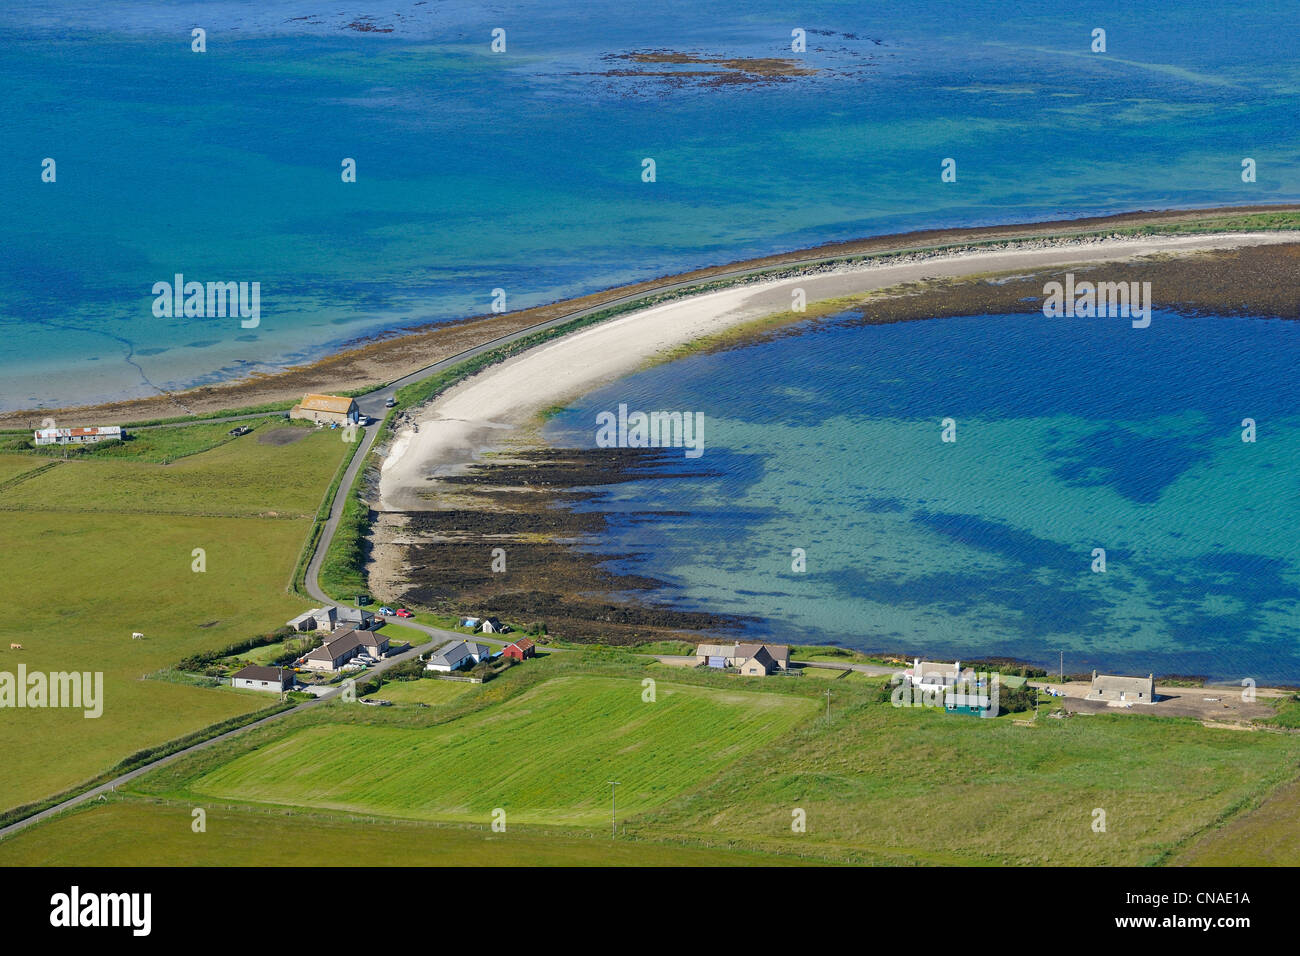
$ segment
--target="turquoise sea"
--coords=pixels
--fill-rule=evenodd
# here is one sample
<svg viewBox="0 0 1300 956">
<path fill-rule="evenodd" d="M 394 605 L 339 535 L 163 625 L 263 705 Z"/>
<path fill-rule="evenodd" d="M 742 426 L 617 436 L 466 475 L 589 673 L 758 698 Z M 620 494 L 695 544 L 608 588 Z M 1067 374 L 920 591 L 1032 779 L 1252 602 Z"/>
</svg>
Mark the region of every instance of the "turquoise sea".
<svg viewBox="0 0 1300 956">
<path fill-rule="evenodd" d="M 439 0 L 143 0 L 136 2 L 30 0 L 0 13 L 0 410 L 113 399 L 243 376 L 318 357 L 353 339 L 485 312 L 499 287 L 515 309 L 694 267 L 837 240 L 933 227 L 1033 221 L 1127 210 L 1300 201 L 1300 63 L 1293 54 L 1300 3 L 940 2 L 879 3 L 676 0 L 637 5 L 554 0 L 480 4 Z M 693 476 L 617 488 L 601 506 L 686 514 L 628 518 L 599 549 L 639 552 L 638 568 L 670 582 L 665 599 L 762 616 L 761 634 L 949 656 L 1002 654 L 1070 666 L 1299 680 L 1296 326 L 1270 320 L 1157 317 L 1150 330 L 994 316 L 865 328 L 834 321 L 802 336 L 672 363 L 592 395 L 551 424 L 558 441 L 589 442 L 592 411 L 617 405 L 703 411 L 708 449 Z M 179 272 L 193 280 L 261 283 L 262 320 L 154 318 L 151 287 Z M 666 50 L 719 60 L 792 56 L 813 73 L 771 80 L 725 65 L 646 64 L 628 56 Z M 956 444 L 939 443 L 939 419 L 959 421 Z M 1258 443 L 1239 441 L 1242 417 L 1261 423 Z M 1108 571 L 1091 573 L 1092 548 L 1107 549 Z M 807 573 L 790 572 L 794 547 L 807 549 Z M 940 182 L 941 161 L 957 160 L 957 182 Z M 1106 29 L 1107 52 L 1090 52 L 1093 29 Z M 357 182 L 341 181 L 342 159 L 356 159 Z M 791 52 L 791 30 L 806 30 L 807 51 Z M 1256 160 L 1257 182 L 1241 181 L 1244 157 Z M 56 160 L 56 182 L 41 182 L 43 159 Z M 191 51 L 193 29 L 206 30 L 206 52 Z M 642 182 L 643 159 L 656 161 L 656 182 Z M 506 31 L 505 52 L 490 49 L 495 29 Z"/>
<path fill-rule="evenodd" d="M 1003 655 L 1055 668 L 1063 651 L 1067 670 L 1204 675 L 1220 679 L 1300 682 L 1300 323 L 1266 318 L 1185 317 L 1156 311 L 1148 329 L 1134 330 L 1125 319 L 1047 319 L 1040 315 L 995 315 L 866 326 L 848 316 L 806 325 L 802 334 L 694 356 L 644 371 L 587 396 L 548 424 L 547 439 L 571 447 L 592 447 L 601 410 L 696 411 L 705 415 L 705 450 L 698 459 L 671 456 L 660 471 L 674 475 L 612 486 L 585 507 L 611 512 L 612 532 L 588 547 L 597 553 L 636 556 L 610 565 L 667 582 L 653 597 L 680 607 L 759 617 L 753 636 L 960 659 Z M 940 441 L 944 418 L 956 421 L 956 442 Z M 1241 440 L 1246 417 L 1256 421 L 1256 442 Z M 1093 571 L 1095 547 L 1106 549 L 1105 572 Z M 793 571 L 793 549 L 806 552 L 806 571 Z"/>
<path fill-rule="evenodd" d="M 513 309 L 693 267 L 835 240 L 935 226 L 1027 221 L 1138 209 L 1300 200 L 1300 63 L 1293 54 L 1298 4 L 975 2 L 860 3 L 691 0 L 635 5 L 560 1 L 476 4 L 439 0 L 255 0 L 26 1 L 0 13 L 0 245 L 0 410 L 110 399 L 237 377 L 320 356 L 352 338 L 485 312 L 497 287 Z M 231 319 L 155 319 L 150 288 L 180 272 L 192 280 L 261 282 L 262 324 L 250 331 Z M 643 64 L 620 57 L 656 49 L 721 58 L 793 56 L 816 73 L 765 83 L 716 83 L 725 68 Z M 1257 160 L 1258 182 L 1241 182 L 1241 158 Z M 940 162 L 957 159 L 957 182 L 940 182 Z M 342 159 L 356 159 L 358 182 L 341 182 Z M 1089 52 L 1096 27 L 1107 30 L 1107 53 Z M 791 30 L 806 30 L 807 52 L 791 52 Z M 206 30 L 206 53 L 191 51 L 192 29 Z M 40 181 L 44 158 L 56 160 L 56 182 Z M 656 182 L 641 181 L 643 158 L 656 160 Z M 495 28 L 506 30 L 506 52 L 490 50 Z"/>
</svg>

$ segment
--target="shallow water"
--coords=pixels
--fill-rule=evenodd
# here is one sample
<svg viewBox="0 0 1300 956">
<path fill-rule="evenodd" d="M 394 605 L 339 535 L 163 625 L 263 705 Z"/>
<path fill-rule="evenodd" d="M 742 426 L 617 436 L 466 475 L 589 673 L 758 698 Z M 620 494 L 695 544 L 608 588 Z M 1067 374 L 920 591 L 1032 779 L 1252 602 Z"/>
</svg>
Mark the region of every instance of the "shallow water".
<svg viewBox="0 0 1300 956">
<path fill-rule="evenodd" d="M 925 2 L 874 9 L 823 2 L 804 4 L 795 23 L 783 3 L 668 2 L 645 5 L 533 2 L 508 6 L 357 0 L 325 11 L 296 1 L 85 3 L 33 0 L 7 12 L 0 30 L 0 166 L 0 244 L 0 409 L 118 398 L 244 375 L 314 358 L 357 336 L 487 311 L 498 287 L 513 309 L 689 268 L 835 240 L 925 227 L 1033 220 L 1133 209 L 1297 200 L 1300 196 L 1297 66 L 1285 22 L 1297 3 L 1222 12 L 1202 2 L 1145 10 L 1114 2 L 1062 14 L 1058 2 L 941 3 Z M 654 48 L 749 58 L 788 56 L 792 27 L 810 30 L 801 62 L 821 72 L 772 82 L 721 86 L 640 75 L 684 69 L 604 58 Z M 263 316 L 254 330 L 233 319 L 154 319 L 151 286 L 179 272 L 198 281 L 260 281 Z M 1088 53 L 1091 29 L 1108 28 L 1108 54 Z M 1258 160 L 1258 183 L 1240 181 L 1241 157 Z M 958 159 L 957 183 L 940 183 L 942 158 Z M 207 53 L 190 52 L 190 29 L 207 29 Z M 340 182 L 342 158 L 357 159 L 358 182 Z M 507 52 L 490 53 L 491 29 L 507 29 Z M 42 158 L 57 160 L 57 183 L 40 182 Z M 643 158 L 656 159 L 657 182 L 641 182 Z M 393 32 L 357 32 L 350 22 Z"/>
<path fill-rule="evenodd" d="M 629 410 L 700 411 L 705 417 L 705 453 L 670 463 L 689 475 L 620 485 L 590 506 L 641 514 L 613 519 L 613 533 L 591 546 L 601 554 L 638 553 L 624 568 L 671 582 L 657 597 L 687 608 L 761 616 L 753 634 L 802 643 L 833 641 L 860 648 L 953 658 L 1008 656 L 1056 667 L 1062 650 L 1067 671 L 1200 674 L 1218 678 L 1300 682 L 1300 386 L 1296 377 L 1300 324 L 1276 319 L 1185 317 L 1156 311 L 1149 329 L 1132 329 L 1126 319 L 1046 319 L 1039 315 L 996 315 L 865 326 L 844 318 L 806 327 L 804 334 L 686 358 L 629 377 L 578 401 L 548 424 L 546 438 L 575 448 L 594 445 L 597 413 L 627 403 Z M 940 441 L 944 418 L 956 420 L 956 442 Z M 1257 442 L 1242 442 L 1244 418 L 1257 422 Z M 1093 572 L 1093 548 L 1106 549 L 1106 571 Z M 794 548 L 806 550 L 806 572 L 792 571 Z M 646 520 L 646 510 L 678 513 Z"/>
</svg>

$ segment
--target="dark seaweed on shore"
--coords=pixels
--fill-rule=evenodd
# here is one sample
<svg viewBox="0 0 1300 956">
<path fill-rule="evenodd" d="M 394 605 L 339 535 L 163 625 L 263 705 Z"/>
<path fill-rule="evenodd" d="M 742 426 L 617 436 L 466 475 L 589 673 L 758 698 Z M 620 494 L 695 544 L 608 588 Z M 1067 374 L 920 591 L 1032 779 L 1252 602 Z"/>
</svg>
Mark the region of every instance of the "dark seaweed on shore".
<svg viewBox="0 0 1300 956">
<path fill-rule="evenodd" d="M 522 623 L 545 622 L 550 633 L 572 640 L 625 645 L 651 640 L 733 634 L 751 619 L 676 608 L 645 596 L 669 585 L 655 578 L 610 570 L 610 564 L 635 560 L 636 554 L 596 555 L 578 546 L 599 539 L 609 528 L 608 514 L 600 509 L 601 488 L 629 481 L 664 480 L 680 475 L 665 465 L 681 458 L 679 449 L 561 449 L 541 448 L 474 465 L 466 474 L 437 479 L 426 496 L 433 503 L 455 500 L 452 507 L 403 513 L 406 569 L 402 600 L 446 613 L 485 613 Z M 491 559 L 494 547 L 506 549 L 506 572 L 493 573 Z M 633 521 L 680 513 L 620 511 L 620 519 Z"/>
</svg>

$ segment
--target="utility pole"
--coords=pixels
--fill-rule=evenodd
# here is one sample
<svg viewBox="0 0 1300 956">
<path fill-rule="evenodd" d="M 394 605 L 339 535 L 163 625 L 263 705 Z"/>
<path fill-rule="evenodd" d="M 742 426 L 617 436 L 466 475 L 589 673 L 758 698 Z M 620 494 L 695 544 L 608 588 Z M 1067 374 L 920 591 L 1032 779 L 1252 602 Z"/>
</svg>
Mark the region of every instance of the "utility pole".
<svg viewBox="0 0 1300 956">
<path fill-rule="evenodd" d="M 828 686 L 826 690 L 827 706 L 827 717 L 829 721 L 831 714 L 831 691 Z"/>
<path fill-rule="evenodd" d="M 1060 680 L 1062 684 L 1064 681 L 1063 664 L 1063 649 L 1060 653 Z"/>
<path fill-rule="evenodd" d="M 616 781 L 606 781 L 612 785 L 612 801 L 611 824 L 611 839 L 616 838 L 616 788 L 620 782 Z"/>
</svg>

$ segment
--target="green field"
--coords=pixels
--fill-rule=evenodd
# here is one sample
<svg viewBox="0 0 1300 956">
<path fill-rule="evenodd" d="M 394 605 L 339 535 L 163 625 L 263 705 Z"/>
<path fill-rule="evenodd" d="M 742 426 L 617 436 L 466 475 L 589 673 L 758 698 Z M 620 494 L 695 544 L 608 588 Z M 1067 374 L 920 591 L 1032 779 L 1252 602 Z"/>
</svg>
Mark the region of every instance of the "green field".
<svg viewBox="0 0 1300 956">
<path fill-rule="evenodd" d="M 743 866 L 804 865 L 820 861 L 733 850 L 612 839 L 604 827 L 585 833 L 549 833 L 508 826 L 505 833 L 494 833 L 487 827 L 438 826 L 386 820 L 359 820 L 338 815 L 269 812 L 246 808 L 208 808 L 205 833 L 192 832 L 191 806 L 161 805 L 135 800 L 98 804 L 59 819 L 55 824 L 39 826 L 0 843 L 0 866 L 355 866 Z"/>
<path fill-rule="evenodd" d="M 885 864 L 1046 865 L 1136 865 L 1156 863 L 1300 863 L 1293 810 L 1300 736 L 1206 728 L 1191 720 L 1122 714 L 1043 719 L 1033 726 L 896 707 L 877 701 L 877 682 L 766 681 L 688 670 L 673 675 L 628 656 L 567 651 L 534 668 L 520 667 L 481 687 L 422 681 L 389 684 L 383 692 L 417 696 L 428 687 L 469 688 L 435 707 L 377 708 L 340 704 L 297 715 L 144 776 L 123 795 L 133 809 L 119 811 L 121 861 L 178 860 L 190 836 L 169 805 L 210 807 L 234 820 L 290 820 L 295 842 L 318 849 L 322 863 L 348 862 L 352 850 L 334 845 L 345 830 L 389 862 L 440 839 L 462 839 L 460 863 L 616 863 L 623 857 L 597 858 L 572 831 L 600 833 L 609 818 L 609 780 L 618 779 L 619 842 L 657 848 L 670 863 L 678 850 L 716 854 L 714 862 L 742 862 L 732 854 L 744 850 L 779 860 Z M 62 818 L 0 845 L 0 862 L 75 860 L 87 811 Z M 527 841 L 498 847 L 483 831 L 498 806 Z M 657 702 L 641 702 L 641 676 L 657 674 Z M 207 860 L 237 864 L 237 852 L 214 849 Z M 822 692 L 833 687 L 833 716 L 826 720 Z M 790 828 L 796 809 L 806 814 L 806 833 Z M 1106 832 L 1093 830 L 1096 808 L 1106 811 Z M 96 845 L 92 857 L 114 862 L 112 853 Z"/>
<path fill-rule="evenodd" d="M 498 806 L 515 822 L 548 825 L 589 825 L 609 818 L 609 779 L 620 779 L 619 804 L 629 816 L 650 809 L 698 784 L 746 754 L 771 743 L 817 711 L 815 702 L 787 695 L 718 690 L 659 682 L 656 703 L 643 703 L 641 683 L 630 679 L 583 676 L 549 680 L 495 707 L 426 729 L 374 726 L 320 726 L 299 730 L 194 779 L 186 797 L 314 807 L 416 819 L 486 823 Z"/>
<path fill-rule="evenodd" d="M 1130 715 L 1102 715 L 1040 720 L 1035 727 L 866 702 L 841 709 L 837 717 L 802 730 L 785 746 L 767 751 L 763 761 L 740 761 L 698 792 L 632 822 L 634 831 L 645 836 L 704 832 L 774 851 L 810 844 L 858 852 L 877 862 L 1026 865 L 1138 865 L 1164 861 L 1166 854 L 1194 841 L 1208 826 L 1296 775 L 1300 737 L 1206 728 L 1191 720 Z M 796 806 L 807 812 L 807 833 L 791 835 L 791 812 Z M 1106 832 L 1093 832 L 1094 808 L 1106 811 Z"/>
<path fill-rule="evenodd" d="M 464 682 L 435 679 L 420 679 L 411 681 L 395 681 L 385 684 L 380 691 L 370 696 L 376 699 L 390 700 L 396 703 L 409 704 L 422 703 L 434 706 L 456 700 L 466 693 L 477 690 L 480 686 Z"/>
<path fill-rule="evenodd" d="M 0 454 L 0 485 L 20 475 L 50 463 L 45 460 L 32 455 L 20 454 Z"/>
<path fill-rule="evenodd" d="M 285 590 L 311 523 L 309 517 L 252 517 L 264 509 L 240 504 L 257 500 L 310 515 L 334 472 L 346 447 L 334 436 L 313 432 L 297 443 L 281 446 L 258 444 L 253 434 L 167 466 L 131 460 L 78 460 L 58 463 L 36 477 L 0 489 L 0 579 L 15 583 L 22 611 L 8 614 L 0 625 L 1 669 L 14 673 L 20 661 L 30 671 L 102 671 L 105 697 L 103 716 L 87 720 L 78 709 L 0 709 L 0 757 L 7 771 L 0 778 L 0 811 L 38 800 L 97 776 L 137 750 L 161 744 L 227 718 L 268 706 L 268 698 L 143 678 L 196 651 L 224 646 L 274 629 L 307 605 Z M 35 456 L 5 456 L 4 465 L 19 457 L 36 467 L 49 463 Z M 195 548 L 205 552 L 205 571 L 193 571 Z M 10 642 L 23 644 L 23 651 L 7 651 Z"/>
<path fill-rule="evenodd" d="M 1300 829 L 1297 825 L 1297 807 L 1300 802 L 1300 780 L 1278 789 L 1251 812 L 1245 813 L 1214 829 L 1173 856 L 1169 862 L 1175 865 L 1198 866 L 1300 866 Z"/>
<path fill-rule="evenodd" d="M 165 463 L 208 450 L 233 440 L 228 431 L 240 424 L 254 429 L 267 427 L 270 420 L 262 419 L 233 423 L 214 423 L 143 429 L 127 429 L 126 438 L 120 441 L 79 446 L 65 446 L 49 445 L 32 447 L 26 454 L 39 459 L 50 458 L 91 458 L 99 460 L 133 460 L 142 462 Z M 245 440 L 254 441 L 254 435 L 247 435 Z"/>
<path fill-rule="evenodd" d="M 282 446 L 258 443 L 258 432 L 168 464 L 107 457 L 88 456 L 63 462 L 38 476 L 0 490 L 0 509 L 16 508 L 68 512 L 129 512 L 281 517 L 313 516 L 347 446 L 340 438 L 342 431 L 312 430 L 301 440 Z"/>
</svg>

